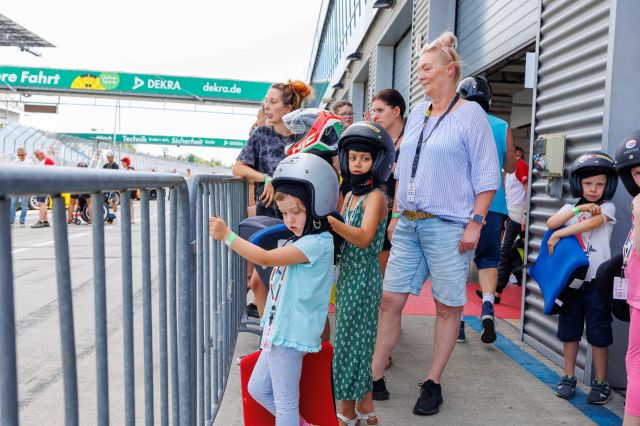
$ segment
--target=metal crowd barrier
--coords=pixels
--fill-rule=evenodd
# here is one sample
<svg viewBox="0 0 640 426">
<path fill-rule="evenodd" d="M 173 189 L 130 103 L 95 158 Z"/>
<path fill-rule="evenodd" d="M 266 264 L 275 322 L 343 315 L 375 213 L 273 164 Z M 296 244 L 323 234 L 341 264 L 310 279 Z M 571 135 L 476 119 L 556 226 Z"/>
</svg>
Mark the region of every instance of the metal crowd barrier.
<svg viewBox="0 0 640 426">
<path fill-rule="evenodd" d="M 0 349 L 0 425 L 18 425 L 19 416 L 12 246 L 9 219 L 10 196 L 28 193 L 52 194 L 53 200 L 52 224 L 55 243 L 59 322 L 61 340 L 65 425 L 79 425 L 78 381 L 69 249 L 65 203 L 61 192 L 90 193 L 94 207 L 103 204 L 102 192 L 140 189 L 143 343 L 144 393 L 144 424 L 168 425 L 171 410 L 173 425 L 212 424 L 220 404 L 231 365 L 236 339 L 246 315 L 246 263 L 220 242 L 214 242 L 208 235 L 208 215 L 219 214 L 234 230 L 246 215 L 247 187 L 242 180 L 222 176 L 196 175 L 188 182 L 177 174 L 84 169 L 60 167 L 30 168 L 3 165 L 0 169 Z M 97 410 L 94 424 L 105 425 L 110 423 L 109 394 L 120 390 L 109 387 L 105 247 L 105 229 L 102 220 L 94 220 L 92 228 L 93 242 L 93 275 L 95 310 L 96 384 Z M 135 424 L 136 396 L 134 346 L 131 211 L 129 202 L 122 202 L 120 207 L 122 286 L 124 370 L 124 420 L 127 425 Z M 152 285 L 158 286 L 159 371 L 154 370 L 152 292 Z M 158 277 L 154 283 L 151 274 L 151 232 L 157 232 Z M 157 229 L 151 230 L 149 199 L 150 190 L 157 190 Z M 159 378 L 159 419 L 154 418 L 154 376 Z M 169 251 L 166 244 L 166 190 L 169 190 Z"/>
<path fill-rule="evenodd" d="M 192 424 L 211 425 L 219 409 L 227 382 L 238 333 L 246 330 L 243 326 L 246 321 L 246 263 L 241 257 L 235 254 L 222 242 L 211 240 L 208 233 L 208 217 L 217 215 L 224 220 L 231 229 L 237 230 L 240 223 L 246 217 L 248 194 L 245 182 L 237 178 L 206 175 L 196 175 L 189 179 L 189 190 L 191 210 L 191 231 L 194 256 L 191 266 L 192 285 L 191 292 L 192 322 L 191 337 L 197 344 L 197 353 L 192 356 L 192 389 L 197 390 L 197 409 L 192 410 L 193 414 Z"/>
</svg>

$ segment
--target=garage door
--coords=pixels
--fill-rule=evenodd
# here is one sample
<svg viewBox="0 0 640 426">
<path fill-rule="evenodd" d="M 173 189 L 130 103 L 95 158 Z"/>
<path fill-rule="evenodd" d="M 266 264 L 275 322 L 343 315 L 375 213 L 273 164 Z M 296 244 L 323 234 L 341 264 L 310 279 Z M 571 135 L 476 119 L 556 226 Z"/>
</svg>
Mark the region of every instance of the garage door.
<svg viewBox="0 0 640 426">
<path fill-rule="evenodd" d="M 395 46 L 394 51 L 393 88 L 397 90 L 403 97 L 408 107 L 409 102 L 411 71 L 411 33 L 409 30 L 398 42 Z"/>
<path fill-rule="evenodd" d="M 456 35 L 458 39 L 458 50 L 462 59 L 463 67 L 463 76 L 471 75 L 504 58 L 535 41 L 538 24 L 538 13 L 539 0 L 458 0 L 456 12 Z"/>
</svg>

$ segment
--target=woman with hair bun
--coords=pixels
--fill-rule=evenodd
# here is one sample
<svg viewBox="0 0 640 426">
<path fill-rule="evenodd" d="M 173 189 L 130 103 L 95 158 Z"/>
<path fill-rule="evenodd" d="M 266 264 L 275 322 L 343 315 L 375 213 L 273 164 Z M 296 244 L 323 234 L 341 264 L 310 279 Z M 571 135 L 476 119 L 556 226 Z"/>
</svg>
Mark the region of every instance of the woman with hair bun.
<svg viewBox="0 0 640 426">
<path fill-rule="evenodd" d="M 298 136 L 291 133 L 284 124 L 282 117 L 291 111 L 301 108 L 305 102 L 312 97 L 313 91 L 311 87 L 303 81 L 298 80 L 290 81 L 283 83 L 273 83 L 267 92 L 264 102 L 264 109 L 267 125 L 260 126 L 253 130 L 245 146 L 238 156 L 232 172 L 236 176 L 242 177 L 255 184 L 256 215 L 275 217 L 274 198 L 275 192 L 271 183 L 272 177 L 278 164 L 285 156 L 285 146 L 298 140 Z M 255 270 L 249 282 L 249 287 L 253 290 L 258 313 L 262 316 L 267 294 L 266 289 Z"/>
<path fill-rule="evenodd" d="M 393 210 L 388 232 L 393 243 L 384 279 L 377 341 L 372 367 L 374 400 L 389 399 L 389 394 L 383 376 L 390 355 L 399 338 L 401 313 L 409 294 L 419 295 L 426 280 L 430 277 L 436 308 L 436 317 L 431 364 L 412 413 L 419 415 L 432 415 L 438 413 L 443 397 L 440 383 L 446 365 L 456 344 L 460 316 L 466 300 L 466 284 L 470 259 L 477 245 L 487 212 L 500 182 L 498 155 L 487 115 L 479 104 L 460 99 L 456 92 L 461 73 L 461 60 L 456 50 L 457 38 L 447 31 L 422 50 L 418 62 L 419 82 L 430 101 L 417 104 L 409 115 L 395 172 L 397 183 Z"/>
</svg>

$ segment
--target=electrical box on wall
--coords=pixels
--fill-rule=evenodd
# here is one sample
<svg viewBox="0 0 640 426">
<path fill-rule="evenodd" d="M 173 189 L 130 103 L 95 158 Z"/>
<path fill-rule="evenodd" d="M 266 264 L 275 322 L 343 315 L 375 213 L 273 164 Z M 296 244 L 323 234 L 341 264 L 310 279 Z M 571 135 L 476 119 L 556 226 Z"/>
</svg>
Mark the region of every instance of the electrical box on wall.
<svg viewBox="0 0 640 426">
<path fill-rule="evenodd" d="M 548 178 L 547 193 L 548 195 L 555 198 L 562 198 L 562 188 L 564 169 L 564 164 L 566 137 L 566 134 L 548 134 L 541 135 L 535 140 L 533 148 L 533 169 L 543 177 Z"/>
</svg>

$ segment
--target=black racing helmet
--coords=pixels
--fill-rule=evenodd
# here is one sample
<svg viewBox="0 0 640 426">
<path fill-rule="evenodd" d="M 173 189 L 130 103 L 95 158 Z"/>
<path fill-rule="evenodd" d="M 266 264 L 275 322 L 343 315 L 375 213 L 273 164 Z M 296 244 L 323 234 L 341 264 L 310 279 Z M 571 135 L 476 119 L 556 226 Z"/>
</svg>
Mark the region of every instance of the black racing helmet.
<svg viewBox="0 0 640 426">
<path fill-rule="evenodd" d="M 607 175 L 607 180 L 602 199 L 607 200 L 611 200 L 615 193 L 618 181 L 614 160 L 608 155 L 602 152 L 592 152 L 580 156 L 575 160 L 570 169 L 570 189 L 572 197 L 577 198 L 582 198 L 583 194 L 581 179 L 602 174 Z"/>
<path fill-rule="evenodd" d="M 352 124 L 342 135 L 338 144 L 338 151 L 341 173 L 343 179 L 349 179 L 350 174 L 349 170 L 348 155 L 349 146 L 354 145 L 369 145 L 376 153 L 375 158 L 371 170 L 371 174 L 372 178 L 380 182 L 386 181 L 389 177 L 395 161 L 395 144 L 388 132 L 379 124 L 372 122 L 363 121 Z"/>
<path fill-rule="evenodd" d="M 616 169 L 624 186 L 631 196 L 634 197 L 640 193 L 640 187 L 635 183 L 631 174 L 631 169 L 640 165 L 640 130 L 636 130 L 624 138 L 620 144 L 616 152 Z"/>
<path fill-rule="evenodd" d="M 487 79 L 481 76 L 471 76 L 462 80 L 457 87 L 457 92 L 463 100 L 464 99 L 476 102 L 488 113 L 491 105 L 492 91 L 491 87 Z"/>
</svg>

